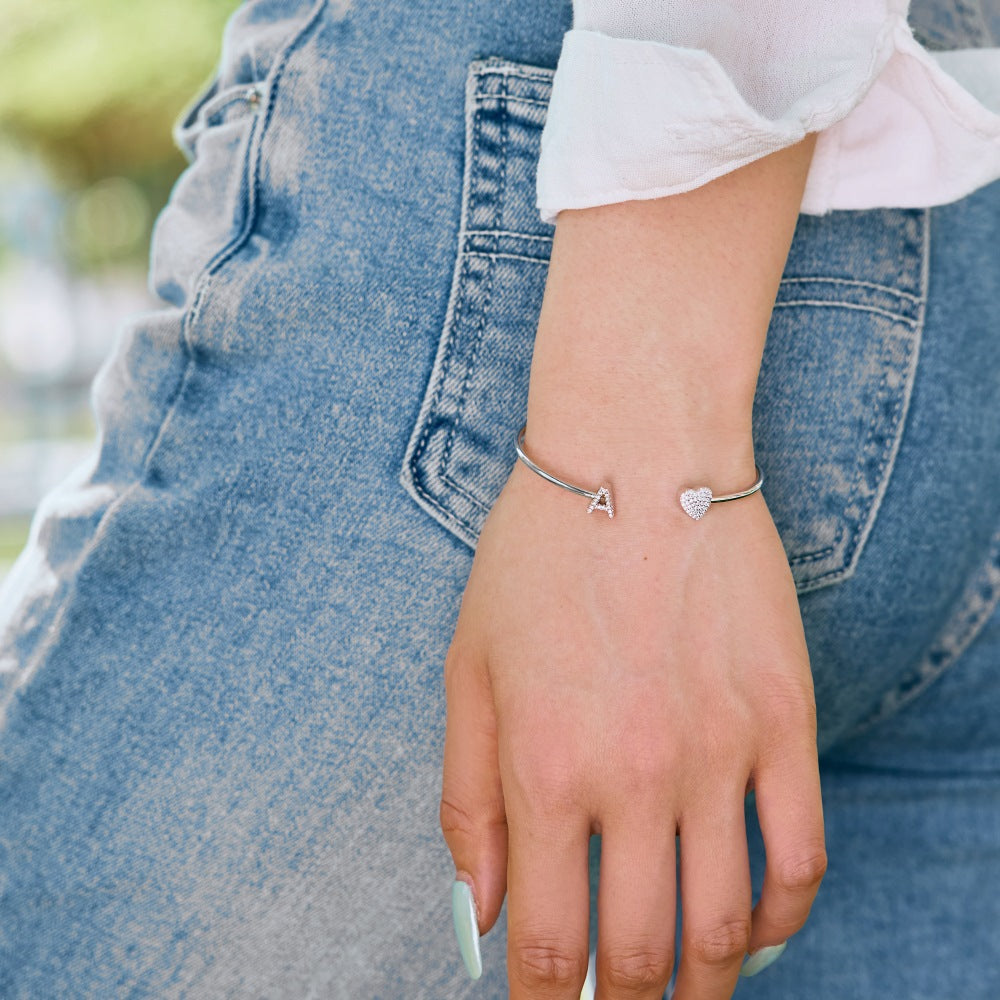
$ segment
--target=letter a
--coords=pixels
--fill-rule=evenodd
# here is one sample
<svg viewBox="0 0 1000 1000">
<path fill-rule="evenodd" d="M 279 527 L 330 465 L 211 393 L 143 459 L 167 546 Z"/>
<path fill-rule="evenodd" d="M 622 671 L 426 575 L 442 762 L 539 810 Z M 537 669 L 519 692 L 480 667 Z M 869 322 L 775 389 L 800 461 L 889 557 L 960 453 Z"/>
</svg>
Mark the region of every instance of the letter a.
<svg viewBox="0 0 1000 1000">
<path fill-rule="evenodd" d="M 601 487 L 592 500 L 588 509 L 588 513 L 598 510 L 606 511 L 610 519 L 614 516 L 614 508 L 610 492 L 607 487 Z"/>
</svg>

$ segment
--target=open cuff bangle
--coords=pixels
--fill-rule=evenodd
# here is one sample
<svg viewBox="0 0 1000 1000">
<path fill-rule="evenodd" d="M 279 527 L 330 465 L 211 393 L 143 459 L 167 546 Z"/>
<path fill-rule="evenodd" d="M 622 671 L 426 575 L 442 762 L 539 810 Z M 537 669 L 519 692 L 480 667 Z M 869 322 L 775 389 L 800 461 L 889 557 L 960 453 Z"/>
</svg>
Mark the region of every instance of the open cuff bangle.
<svg viewBox="0 0 1000 1000">
<path fill-rule="evenodd" d="M 526 427 L 522 427 L 518 433 L 515 444 L 518 459 L 543 478 L 554 484 L 591 500 L 588 511 L 603 510 L 608 514 L 609 518 L 614 516 L 614 506 L 609 486 L 603 485 L 596 491 L 591 491 L 564 481 L 542 469 L 527 456 L 523 449 Z M 679 496 L 679 503 L 684 512 L 694 520 L 699 520 L 708 512 L 711 504 L 731 501 L 750 496 L 761 489 L 763 482 L 763 475 L 759 468 L 755 466 L 757 477 L 755 482 L 747 489 L 715 497 L 710 487 L 704 486 L 683 490 Z"/>
</svg>

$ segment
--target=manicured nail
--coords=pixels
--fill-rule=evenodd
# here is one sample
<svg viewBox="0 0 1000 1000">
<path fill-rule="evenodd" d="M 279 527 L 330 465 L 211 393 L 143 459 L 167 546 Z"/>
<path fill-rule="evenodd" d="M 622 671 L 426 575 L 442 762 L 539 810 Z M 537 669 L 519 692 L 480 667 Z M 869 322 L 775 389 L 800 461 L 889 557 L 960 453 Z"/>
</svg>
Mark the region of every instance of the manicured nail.
<svg viewBox="0 0 1000 1000">
<path fill-rule="evenodd" d="M 587 976 L 583 988 L 580 995 L 580 1000 L 595 1000 L 596 986 L 596 950 L 590 953 Z"/>
<path fill-rule="evenodd" d="M 744 977 L 754 976 L 774 963 L 783 953 L 787 946 L 787 941 L 775 946 L 764 947 L 748 957 L 741 968 L 740 975 Z"/>
<path fill-rule="evenodd" d="M 466 881 L 456 880 L 452 888 L 452 908 L 455 931 L 464 964 L 471 978 L 476 981 L 482 975 L 482 963 L 476 906 L 471 887 Z"/>
</svg>

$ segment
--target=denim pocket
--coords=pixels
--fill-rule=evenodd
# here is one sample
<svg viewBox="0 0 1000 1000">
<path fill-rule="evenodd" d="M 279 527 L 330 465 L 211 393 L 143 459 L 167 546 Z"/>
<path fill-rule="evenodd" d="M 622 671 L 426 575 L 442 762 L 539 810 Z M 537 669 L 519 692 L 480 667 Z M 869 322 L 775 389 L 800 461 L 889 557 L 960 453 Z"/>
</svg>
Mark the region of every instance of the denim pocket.
<svg viewBox="0 0 1000 1000">
<path fill-rule="evenodd" d="M 470 63 L 465 84 L 465 161 L 458 244 L 449 303 L 431 376 L 401 471 L 401 483 L 426 511 L 473 549 L 486 516 L 510 473 L 514 435 L 526 408 L 529 369 L 538 316 L 545 285 L 554 226 L 540 220 L 535 204 L 535 172 L 554 70 L 492 57 Z"/>
<path fill-rule="evenodd" d="M 773 312 L 755 403 L 755 443 L 768 503 L 782 537 L 799 591 L 828 585 L 851 574 L 871 530 L 899 443 L 915 370 L 926 290 L 928 215 L 924 209 L 883 209 L 800 217 Z M 471 62 L 466 79 L 464 179 L 457 251 L 449 303 L 432 371 L 402 465 L 400 481 L 416 502 L 453 534 L 474 549 L 483 522 L 506 481 L 515 457 L 513 439 L 524 418 L 534 337 L 544 291 L 554 226 L 541 222 L 535 204 L 535 171 L 554 70 L 493 57 Z"/>
<path fill-rule="evenodd" d="M 915 373 L 924 314 L 929 253 L 929 212 L 925 209 L 878 209 L 800 216 L 774 305 L 754 406 L 755 451 L 766 476 L 765 493 L 800 592 L 845 579 L 855 567 L 876 516 L 900 442 Z"/>
</svg>

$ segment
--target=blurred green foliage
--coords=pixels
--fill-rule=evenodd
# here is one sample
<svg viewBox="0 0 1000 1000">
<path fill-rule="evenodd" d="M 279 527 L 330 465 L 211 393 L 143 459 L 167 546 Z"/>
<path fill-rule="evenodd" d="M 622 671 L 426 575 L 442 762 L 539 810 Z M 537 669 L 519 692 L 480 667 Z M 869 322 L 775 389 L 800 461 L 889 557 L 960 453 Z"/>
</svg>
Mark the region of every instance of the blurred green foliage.
<svg viewBox="0 0 1000 1000">
<path fill-rule="evenodd" d="M 0 130 L 44 157 L 67 185 L 82 186 L 109 175 L 125 175 L 154 186 L 183 167 L 183 159 L 173 145 L 170 133 L 172 122 L 217 64 L 223 25 L 239 0 L 4 0 L 0 29 Z"/>
<path fill-rule="evenodd" d="M 30 519 L 24 516 L 15 518 L 0 518 L 0 576 L 14 560 L 23 546 L 28 536 L 30 525 Z"/>
</svg>

